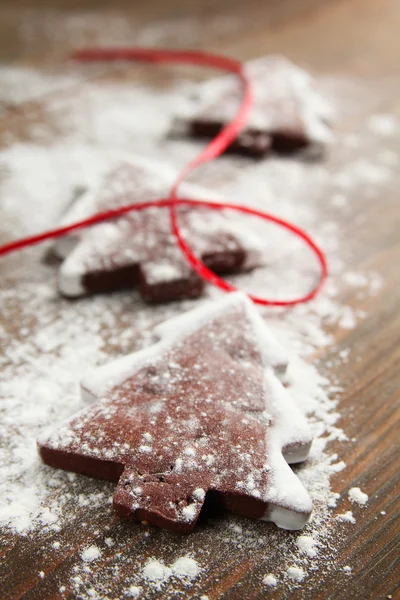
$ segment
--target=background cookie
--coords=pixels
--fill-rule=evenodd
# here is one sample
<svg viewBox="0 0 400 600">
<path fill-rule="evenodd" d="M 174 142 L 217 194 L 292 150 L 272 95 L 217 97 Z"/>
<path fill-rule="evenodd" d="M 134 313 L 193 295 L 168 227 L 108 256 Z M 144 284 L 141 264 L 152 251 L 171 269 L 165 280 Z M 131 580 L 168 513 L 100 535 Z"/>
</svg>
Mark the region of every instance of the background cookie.
<svg viewBox="0 0 400 600">
<path fill-rule="evenodd" d="M 230 147 L 231 151 L 260 158 L 272 150 L 282 153 L 293 152 L 314 145 L 314 151 L 322 152 L 322 146 L 331 140 L 332 135 L 326 121 L 331 116 L 327 104 L 314 88 L 314 83 L 310 75 L 283 57 L 277 56 L 266 56 L 246 63 L 246 72 L 252 84 L 254 105 L 249 119 L 244 129 Z M 190 136 L 212 138 L 231 120 L 238 109 L 241 96 L 241 89 L 236 79 L 230 76 L 223 76 L 198 85 L 194 94 L 197 98 L 191 111 L 185 119 L 179 119 L 175 125 Z"/>
<path fill-rule="evenodd" d="M 142 297 L 149 302 L 159 302 L 200 296 L 205 284 L 190 267 L 178 246 L 171 229 L 168 209 L 151 208 L 144 211 L 130 213 L 123 217 L 96 225 L 78 234 L 69 235 L 56 244 L 56 251 L 64 260 L 60 268 L 59 281 L 60 292 L 67 297 L 77 297 L 87 294 L 110 291 L 137 286 Z M 208 267 L 218 273 L 234 273 L 252 268 L 262 262 L 262 238 L 242 223 L 240 219 L 227 212 L 211 212 L 203 208 L 195 209 L 183 207 L 179 209 L 179 218 L 182 231 L 195 252 L 199 255 Z M 100 184 L 98 190 L 89 190 L 78 199 L 63 219 L 63 224 L 68 224 L 98 212 L 125 205 L 167 197 L 177 173 L 167 165 L 139 158 L 129 162 L 121 162 L 110 172 Z M 183 183 L 180 189 L 180 196 L 196 199 L 215 200 L 215 193 L 195 185 Z"/>
</svg>

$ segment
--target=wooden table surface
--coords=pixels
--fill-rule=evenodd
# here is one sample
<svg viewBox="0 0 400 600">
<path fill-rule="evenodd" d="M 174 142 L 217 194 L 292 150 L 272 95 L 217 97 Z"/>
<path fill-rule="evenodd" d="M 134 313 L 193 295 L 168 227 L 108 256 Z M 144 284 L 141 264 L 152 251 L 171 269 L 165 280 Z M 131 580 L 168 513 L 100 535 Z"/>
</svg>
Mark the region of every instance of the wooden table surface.
<svg viewBox="0 0 400 600">
<path fill-rule="evenodd" d="M 396 0 L 244 0 L 148 0 L 144 3 L 77 0 L 38 0 L 34 3 L 21 0 L 0 2 L 0 61 L 16 65 L 32 65 L 51 71 L 58 68 L 68 50 L 86 43 L 141 43 L 143 31 L 151 27 L 158 45 L 193 47 L 223 52 L 244 59 L 272 52 L 279 52 L 316 73 L 351 78 L 363 82 L 371 92 L 370 107 L 366 101 L 364 113 L 353 110 L 340 127 L 355 132 L 366 111 L 400 114 L 400 3 Z M 368 493 L 370 500 L 350 534 L 334 536 L 332 543 L 336 546 L 338 564 L 352 564 L 352 577 L 339 577 L 335 569 L 321 569 L 309 575 L 307 584 L 290 591 L 283 585 L 271 593 L 251 581 L 257 566 L 256 556 L 218 559 L 219 543 L 209 550 L 215 555 L 215 572 L 207 577 L 201 592 L 186 590 L 181 597 L 199 598 L 202 592 L 213 599 L 265 598 L 400 598 L 399 577 L 399 477 L 398 430 L 400 374 L 400 178 L 400 173 L 379 198 L 352 198 L 351 211 L 340 224 L 347 243 L 346 254 L 353 270 L 367 267 L 382 275 L 384 283 L 378 294 L 366 300 L 349 299 L 351 304 L 368 310 L 368 318 L 347 332 L 336 331 L 338 347 L 350 348 L 357 360 L 329 368 L 344 388 L 340 403 L 341 425 L 349 438 L 356 438 L 357 442 L 344 447 L 335 441 L 339 458 L 345 460 L 347 468 L 333 477 L 332 486 L 339 493 L 356 484 Z M 60 597 L 56 578 L 65 571 L 85 539 L 85 532 L 71 524 L 68 535 L 75 549 L 56 563 L 35 540 L 6 538 L 6 561 L 0 572 L 0 600 L 15 598 L 43 599 Z M 29 123 L 41 120 L 41 107 L 48 99 L 25 102 L 17 111 L 10 107 L 0 115 L 0 137 L 11 132 L 23 138 L 29 135 Z M 124 537 L 124 529 L 118 524 L 114 532 L 124 550 L 134 547 L 150 556 L 167 540 L 162 532 L 146 543 L 138 528 L 129 533 L 129 543 Z M 112 585 L 104 597 L 119 598 L 126 571 L 120 573 L 111 577 Z M 322 366 L 335 360 L 327 349 L 320 358 Z M 97 528 L 107 523 L 108 513 L 97 517 Z M 400 153 L 400 133 L 391 143 L 394 150 Z M 189 26 L 195 14 L 198 26 L 193 30 Z M 355 220 L 362 213 L 362 224 L 355 227 Z M 47 574 L 43 580 L 36 576 L 41 569 Z M 72 590 L 67 598 L 80 598 Z"/>
</svg>

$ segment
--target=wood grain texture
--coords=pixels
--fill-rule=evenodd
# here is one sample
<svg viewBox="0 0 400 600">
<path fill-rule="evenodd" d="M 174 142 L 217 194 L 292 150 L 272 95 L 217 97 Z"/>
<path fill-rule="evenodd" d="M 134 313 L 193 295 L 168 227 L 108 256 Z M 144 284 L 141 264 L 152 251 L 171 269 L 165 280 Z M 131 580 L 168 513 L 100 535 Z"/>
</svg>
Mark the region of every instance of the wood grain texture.
<svg viewBox="0 0 400 600">
<path fill-rule="evenodd" d="M 185 544 L 185 550 L 205 548 L 212 566 L 200 589 L 182 588 L 182 597 L 237 600 L 266 598 L 317 599 L 400 598 L 399 578 L 399 455 L 398 448 L 400 405 L 400 220 L 400 173 L 380 197 L 352 198 L 351 211 L 339 225 L 348 263 L 354 270 L 367 268 L 382 274 L 384 285 L 376 296 L 358 299 L 343 289 L 342 297 L 358 308 L 368 310 L 368 316 L 352 332 L 334 331 L 339 348 L 350 348 L 353 360 L 335 367 L 336 352 L 323 351 L 318 357 L 321 370 L 339 381 L 345 389 L 340 401 L 341 425 L 352 442 L 345 446 L 335 441 L 334 448 L 348 467 L 333 478 L 333 489 L 345 495 L 349 487 L 360 486 L 371 498 L 349 536 L 348 525 L 340 525 L 331 540 L 337 551 L 335 564 L 309 574 L 306 585 L 290 591 L 283 585 L 270 593 L 258 583 L 266 571 L 256 552 L 249 555 L 244 549 L 229 553 L 218 536 L 218 527 L 202 524 Z M 224 52 L 245 59 L 271 52 L 281 52 L 300 64 L 319 73 L 346 75 L 363 80 L 370 97 L 351 110 L 339 127 L 348 132 L 356 132 L 364 115 L 371 111 L 400 113 L 398 68 L 400 56 L 400 3 L 394 0 L 288 0 L 281 2 L 258 0 L 188 0 L 150 0 L 145 3 L 47 0 L 9 2 L 5 0 L 0 4 L 0 60 L 8 64 L 34 65 L 55 73 L 69 50 L 82 44 L 99 42 L 142 43 L 141 31 L 153 23 L 153 33 L 159 31 L 158 45 L 195 47 Z M 83 546 L 99 541 L 106 526 L 117 544 L 105 550 L 90 574 L 91 581 L 109 571 L 108 597 L 123 598 L 125 577 L 135 568 L 135 556 L 161 556 L 167 561 L 182 546 L 182 537 L 153 529 L 146 537 L 142 528 L 111 520 L 110 508 L 73 507 L 67 528 L 62 533 L 63 549 L 55 554 L 51 549 L 52 539 L 33 539 L 5 534 L 1 542 L 0 598 L 36 600 L 60 598 L 60 582 L 68 580 Z M 29 139 L 31 125 L 47 119 L 57 136 L 57 118 L 49 115 L 45 108 L 59 98 L 57 91 L 46 98 L 28 101 L 0 113 L 0 139 L 6 140 L 11 132 L 18 139 Z M 191 19 L 196 14 L 198 28 L 174 27 Z M 279 562 L 279 549 L 267 567 L 272 573 Z M 349 563 L 353 569 L 351 578 L 337 571 Z M 93 78 L 109 77 L 109 71 L 92 71 Z M 115 567 L 118 552 L 124 557 L 117 574 Z M 14 277 L 2 263 L 1 277 Z M 400 136 L 396 137 L 393 150 L 400 154 Z M 99 482 L 89 481 L 84 483 L 96 492 Z M 71 589 L 63 595 L 71 599 L 80 597 Z M 332 170 L 339 157 L 331 156 Z M 116 69 L 114 77 L 126 76 Z M 162 593 L 147 596 L 163 598 Z M 342 511 L 351 507 L 341 504 Z"/>
</svg>

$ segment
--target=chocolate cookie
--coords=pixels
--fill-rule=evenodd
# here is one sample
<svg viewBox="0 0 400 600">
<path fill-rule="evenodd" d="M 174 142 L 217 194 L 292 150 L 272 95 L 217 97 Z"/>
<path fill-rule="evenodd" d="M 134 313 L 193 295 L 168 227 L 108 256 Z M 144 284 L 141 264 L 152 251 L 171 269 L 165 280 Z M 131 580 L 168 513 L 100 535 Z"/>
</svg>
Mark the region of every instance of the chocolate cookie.
<svg viewBox="0 0 400 600">
<path fill-rule="evenodd" d="M 120 515 L 176 531 L 189 532 L 194 527 L 206 498 L 244 516 L 271 521 L 286 529 L 300 529 L 309 518 L 312 506 L 310 497 L 288 464 L 302 461 L 307 457 L 311 443 L 311 434 L 303 415 L 272 369 L 285 370 L 286 354 L 271 335 L 253 304 L 243 294 L 235 293 L 166 322 L 155 330 L 161 341 L 148 349 L 129 355 L 96 370 L 82 382 L 83 398 L 96 401 L 39 443 L 41 457 L 48 465 L 118 482 L 114 497 L 114 507 Z"/>
<path fill-rule="evenodd" d="M 60 292 L 67 297 L 76 297 L 87 294 L 109 291 L 137 286 L 142 297 L 149 302 L 159 302 L 200 296 L 205 284 L 190 267 L 178 246 L 171 229 L 168 209 L 151 208 L 144 211 L 131 213 L 115 220 L 99 224 L 82 232 L 79 236 L 71 235 L 59 241 L 56 247 L 57 252 L 64 260 L 60 268 L 59 281 Z M 242 224 L 239 218 L 227 212 L 217 212 L 199 208 L 180 207 L 178 211 L 181 230 L 196 253 L 208 267 L 218 273 L 234 273 L 253 268 L 262 262 L 262 238 Z M 70 223 L 98 212 L 124 205 L 167 197 L 170 188 L 177 174 L 166 165 L 140 159 L 129 162 L 120 163 L 101 183 L 98 190 L 86 192 L 73 206 L 63 220 L 63 224 Z M 184 183 L 180 188 L 180 195 L 187 198 L 215 200 L 215 194 L 198 186 Z"/>
<path fill-rule="evenodd" d="M 314 153 L 320 153 L 324 144 L 330 140 L 331 133 L 326 121 L 330 112 L 326 102 L 315 92 L 312 78 L 304 71 L 282 57 L 268 56 L 246 63 L 246 72 L 252 84 L 254 105 L 249 119 L 244 130 L 228 149 L 233 152 L 261 158 L 271 150 L 281 153 L 289 153 L 312 146 Z M 201 84 L 197 88 L 197 101 L 187 118 L 179 120 L 176 126 L 190 136 L 211 139 L 232 119 L 238 108 L 241 96 L 241 89 L 237 79 L 231 76 L 224 76 Z"/>
</svg>

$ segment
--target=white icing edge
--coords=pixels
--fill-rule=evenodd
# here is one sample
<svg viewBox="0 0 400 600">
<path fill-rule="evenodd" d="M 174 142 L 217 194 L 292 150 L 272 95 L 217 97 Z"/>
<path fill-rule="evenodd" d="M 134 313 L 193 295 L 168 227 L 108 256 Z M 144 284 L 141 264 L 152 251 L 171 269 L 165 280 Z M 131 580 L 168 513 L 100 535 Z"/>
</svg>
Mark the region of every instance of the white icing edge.
<svg viewBox="0 0 400 600">
<path fill-rule="evenodd" d="M 69 225 L 77 221 L 83 220 L 96 212 L 96 203 L 95 205 L 96 191 L 88 190 L 76 199 L 58 224 L 60 227 Z M 77 231 L 57 239 L 54 245 L 54 252 L 59 258 L 64 259 L 72 252 L 82 235 L 82 232 Z"/>
<path fill-rule="evenodd" d="M 58 277 L 58 288 L 61 294 L 67 297 L 72 298 L 78 297 L 83 295 L 86 293 L 83 285 L 82 284 L 82 279 L 83 273 L 79 264 L 74 261 L 67 258 L 60 267 Z"/>
<path fill-rule="evenodd" d="M 273 479 L 272 485 L 270 485 L 264 498 L 268 505 L 267 509 L 261 520 L 272 521 L 278 526 L 284 529 L 293 530 L 302 528 L 309 519 L 312 509 L 312 500 L 309 494 L 297 476 L 292 470 L 284 458 L 279 447 L 274 447 L 270 438 L 268 445 L 270 454 L 268 459 Z"/>
<path fill-rule="evenodd" d="M 268 462 L 273 480 L 263 498 L 270 504 L 262 520 L 274 522 L 279 527 L 290 530 L 301 529 L 308 520 L 312 510 L 312 502 L 311 498 L 299 479 L 292 470 L 282 453 L 284 446 L 299 440 L 304 441 L 303 448 L 299 447 L 298 453 L 291 453 L 288 457 L 291 463 L 298 462 L 305 459 L 308 453 L 308 441 L 311 445 L 312 435 L 306 419 L 278 378 L 277 378 L 271 370 L 265 372 L 265 389 L 269 404 L 269 408 L 272 418 L 272 423 L 267 435 L 267 446 Z"/>
<path fill-rule="evenodd" d="M 243 293 L 248 317 L 252 320 L 254 331 L 260 342 L 265 366 L 273 368 L 279 377 L 283 377 L 286 372 L 289 360 L 288 353 L 271 332 L 251 300 Z"/>
<path fill-rule="evenodd" d="M 57 257 L 61 259 L 64 259 L 72 252 L 79 241 L 78 235 L 69 234 L 60 238 L 55 242 L 54 247 L 54 252 Z"/>
<path fill-rule="evenodd" d="M 296 512 L 291 509 L 290 510 L 279 506 L 272 506 L 269 511 L 268 514 L 260 519 L 265 521 L 272 522 L 280 528 L 293 531 L 302 529 L 309 519 L 309 517 L 307 514 L 301 513 Z"/>
<path fill-rule="evenodd" d="M 292 398 L 288 391 L 271 370 L 265 372 L 265 377 L 264 381 L 265 389 L 265 393 L 268 398 L 270 410 L 279 426 L 279 428 L 275 423 L 272 429 L 273 435 L 269 434 L 269 439 L 273 438 L 271 444 L 275 447 L 283 448 L 296 443 L 299 439 L 306 440 L 311 443 L 313 437 L 307 420 L 302 412 Z M 291 464 L 300 462 L 306 458 L 308 453 L 304 454 L 304 449 L 299 448 L 298 452 L 292 452 L 285 458 L 285 462 L 288 460 Z"/>
</svg>

